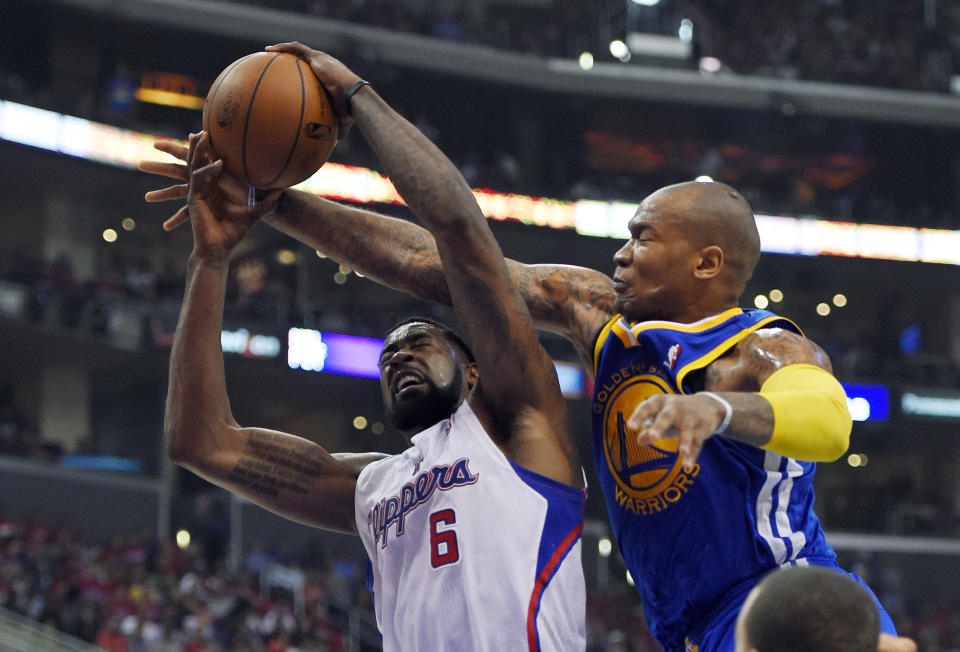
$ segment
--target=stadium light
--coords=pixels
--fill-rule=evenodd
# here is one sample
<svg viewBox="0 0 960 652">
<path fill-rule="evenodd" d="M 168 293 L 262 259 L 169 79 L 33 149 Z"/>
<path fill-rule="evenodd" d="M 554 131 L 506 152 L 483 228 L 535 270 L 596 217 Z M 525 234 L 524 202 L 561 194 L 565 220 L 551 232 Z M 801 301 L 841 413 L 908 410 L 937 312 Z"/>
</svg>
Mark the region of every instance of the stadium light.
<svg viewBox="0 0 960 652">
<path fill-rule="evenodd" d="M 604 537 L 599 539 L 598 544 L 598 552 L 600 556 L 605 558 L 610 556 L 612 549 L 612 543 L 609 538 Z"/>
</svg>

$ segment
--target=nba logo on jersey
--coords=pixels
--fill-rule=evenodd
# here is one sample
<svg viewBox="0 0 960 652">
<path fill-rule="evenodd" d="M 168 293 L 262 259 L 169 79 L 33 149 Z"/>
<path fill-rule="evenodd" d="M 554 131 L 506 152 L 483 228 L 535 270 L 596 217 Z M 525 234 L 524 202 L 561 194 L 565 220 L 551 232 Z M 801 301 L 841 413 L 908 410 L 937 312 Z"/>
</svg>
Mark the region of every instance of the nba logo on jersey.
<svg viewBox="0 0 960 652">
<path fill-rule="evenodd" d="M 667 359 L 664 363 L 668 370 L 673 370 L 676 364 L 679 354 L 683 347 L 678 343 L 674 343 L 669 349 L 667 355 Z"/>
</svg>

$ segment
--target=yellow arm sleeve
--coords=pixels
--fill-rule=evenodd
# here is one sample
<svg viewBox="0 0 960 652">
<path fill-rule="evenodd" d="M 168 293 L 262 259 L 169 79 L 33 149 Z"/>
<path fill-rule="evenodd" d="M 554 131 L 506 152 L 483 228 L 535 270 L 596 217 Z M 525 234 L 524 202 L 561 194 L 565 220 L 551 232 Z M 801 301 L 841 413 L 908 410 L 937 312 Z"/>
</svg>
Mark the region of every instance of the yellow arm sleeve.
<svg viewBox="0 0 960 652">
<path fill-rule="evenodd" d="M 841 385 L 834 376 L 825 370 L 812 364 L 797 363 L 785 366 L 774 372 L 762 385 L 759 394 L 769 402 L 773 410 L 774 424 L 771 439 L 762 448 L 778 454 L 806 461 L 833 461 L 839 458 L 848 448 L 852 422 L 848 409 L 846 395 Z"/>
</svg>

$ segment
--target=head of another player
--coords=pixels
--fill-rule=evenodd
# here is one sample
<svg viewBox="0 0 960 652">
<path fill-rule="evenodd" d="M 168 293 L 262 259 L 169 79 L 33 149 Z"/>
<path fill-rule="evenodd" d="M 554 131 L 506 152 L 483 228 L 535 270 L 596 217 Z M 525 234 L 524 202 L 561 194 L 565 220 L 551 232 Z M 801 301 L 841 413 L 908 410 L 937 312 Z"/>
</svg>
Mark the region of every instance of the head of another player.
<svg viewBox="0 0 960 652">
<path fill-rule="evenodd" d="M 392 425 L 403 432 L 414 432 L 425 429 L 453 414 L 472 389 L 478 379 L 478 370 L 474 356 L 468 345 L 456 331 L 436 321 L 421 317 L 413 317 L 402 321 L 390 329 L 385 339 L 380 358 L 380 378 L 383 403 L 388 418 Z"/>
<path fill-rule="evenodd" d="M 789 568 L 772 572 L 752 590 L 740 612 L 736 626 L 736 652 L 801 652 L 815 650 L 819 652 L 876 652 L 880 631 L 880 622 L 877 606 L 866 589 L 848 576 L 826 568 L 811 566 Z"/>
<path fill-rule="evenodd" d="M 675 321 L 694 320 L 736 306 L 759 258 L 760 240 L 753 213 L 749 205 L 735 189 L 718 182 L 686 182 L 661 188 L 644 199 L 628 224 L 632 237 L 614 254 L 615 270 L 616 310 L 632 321 L 662 319 Z"/>
</svg>

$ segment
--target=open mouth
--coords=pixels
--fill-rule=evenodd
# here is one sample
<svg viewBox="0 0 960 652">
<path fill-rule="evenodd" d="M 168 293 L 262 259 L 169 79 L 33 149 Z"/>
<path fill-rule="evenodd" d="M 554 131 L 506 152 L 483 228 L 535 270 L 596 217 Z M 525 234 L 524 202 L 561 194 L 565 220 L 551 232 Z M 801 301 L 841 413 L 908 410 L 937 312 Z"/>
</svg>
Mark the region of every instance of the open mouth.
<svg viewBox="0 0 960 652">
<path fill-rule="evenodd" d="M 412 370 L 400 370 L 393 378 L 391 382 L 391 389 L 396 396 L 400 396 L 408 389 L 424 384 L 424 380 L 420 373 Z"/>
</svg>

